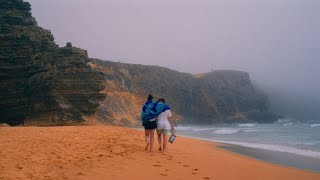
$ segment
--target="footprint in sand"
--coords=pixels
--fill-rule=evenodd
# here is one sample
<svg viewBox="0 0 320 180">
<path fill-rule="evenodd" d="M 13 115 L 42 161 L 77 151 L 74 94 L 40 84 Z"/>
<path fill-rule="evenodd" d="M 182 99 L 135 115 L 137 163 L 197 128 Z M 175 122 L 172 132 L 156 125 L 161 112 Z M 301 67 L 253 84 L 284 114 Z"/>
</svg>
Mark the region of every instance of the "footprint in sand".
<svg viewBox="0 0 320 180">
<path fill-rule="evenodd" d="M 164 174 L 162 173 L 159 175 L 164 176 L 168 176 L 168 174 Z"/>
<path fill-rule="evenodd" d="M 208 177 L 204 177 L 203 179 L 207 180 L 211 178 Z"/>
<path fill-rule="evenodd" d="M 159 167 L 163 167 L 161 165 L 157 164 L 156 164 L 152 166 Z"/>
<path fill-rule="evenodd" d="M 183 162 L 176 162 L 180 164 Z"/>
<path fill-rule="evenodd" d="M 188 165 L 183 165 L 183 167 L 191 167 Z"/>
<path fill-rule="evenodd" d="M 101 157 L 105 156 L 102 154 L 97 155 L 100 157 Z"/>
<path fill-rule="evenodd" d="M 195 175 L 197 174 L 198 169 L 193 169 L 192 172 L 193 170 L 192 174 Z"/>
</svg>

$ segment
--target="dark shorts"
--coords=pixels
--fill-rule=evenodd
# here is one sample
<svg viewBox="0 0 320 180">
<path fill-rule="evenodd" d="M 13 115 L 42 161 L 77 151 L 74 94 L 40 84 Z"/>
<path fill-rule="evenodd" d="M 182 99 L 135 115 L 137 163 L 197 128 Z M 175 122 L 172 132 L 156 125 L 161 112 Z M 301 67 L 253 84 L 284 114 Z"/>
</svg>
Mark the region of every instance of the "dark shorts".
<svg viewBox="0 0 320 180">
<path fill-rule="evenodd" d="M 151 130 L 158 128 L 157 127 L 157 122 L 155 121 L 150 121 L 146 122 L 142 125 L 146 128 L 144 129 Z"/>
</svg>

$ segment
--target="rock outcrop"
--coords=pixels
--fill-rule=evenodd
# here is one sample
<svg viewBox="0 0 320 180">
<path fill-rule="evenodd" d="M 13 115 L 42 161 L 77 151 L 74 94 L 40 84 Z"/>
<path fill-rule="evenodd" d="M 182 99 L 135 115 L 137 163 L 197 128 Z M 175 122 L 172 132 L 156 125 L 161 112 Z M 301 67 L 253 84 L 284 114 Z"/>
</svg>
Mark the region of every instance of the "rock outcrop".
<svg viewBox="0 0 320 180">
<path fill-rule="evenodd" d="M 37 24 L 30 11 L 30 4 L 21 0 L 0 0 L 0 123 L 7 123 L 11 125 L 25 124 L 26 125 L 63 125 L 83 122 L 85 117 L 89 116 L 94 114 L 99 105 L 99 101 L 104 100 L 105 96 L 99 92 L 104 89 L 103 82 L 104 77 L 102 73 L 95 70 L 88 65 L 89 60 L 86 51 L 72 46 L 69 42 L 66 47 L 60 48 L 55 44 L 54 39 L 50 31 L 41 28 Z"/>
<path fill-rule="evenodd" d="M 179 72 L 162 67 L 128 64 L 92 59 L 91 66 L 101 71 L 105 74 L 105 88 L 104 92 L 107 96 L 105 100 L 99 108 L 97 112 L 96 117 L 100 120 L 115 124 L 129 124 L 134 125 L 140 122 L 140 116 L 141 106 L 150 92 L 158 98 L 162 97 L 165 98 L 175 114 L 175 120 L 181 120 L 181 123 L 202 123 L 206 124 L 211 123 L 239 123 L 251 122 L 268 123 L 276 121 L 277 117 L 268 111 L 269 107 L 269 102 L 267 97 L 254 88 L 249 77 L 248 73 L 237 71 L 215 71 L 208 73 L 195 75 Z"/>
<path fill-rule="evenodd" d="M 140 114 L 141 106 L 150 92 L 158 98 L 166 98 L 174 113 L 174 118 L 182 123 L 207 123 L 258 122 L 273 122 L 277 117 L 268 111 L 269 105 L 268 98 L 253 87 L 248 74 L 244 72 L 234 71 L 214 71 L 206 74 L 196 75 L 182 73 L 165 68 L 154 66 L 134 65 L 90 59 L 85 50 L 73 47 L 71 43 L 67 43 L 66 47 L 60 48 L 54 43 L 54 38 L 50 32 L 38 26 L 30 11 L 30 4 L 21 0 L 0 0 L 0 123 L 6 123 L 10 125 L 59 125 L 78 124 L 89 119 L 97 119 L 102 122 L 118 125 L 140 125 Z"/>
</svg>

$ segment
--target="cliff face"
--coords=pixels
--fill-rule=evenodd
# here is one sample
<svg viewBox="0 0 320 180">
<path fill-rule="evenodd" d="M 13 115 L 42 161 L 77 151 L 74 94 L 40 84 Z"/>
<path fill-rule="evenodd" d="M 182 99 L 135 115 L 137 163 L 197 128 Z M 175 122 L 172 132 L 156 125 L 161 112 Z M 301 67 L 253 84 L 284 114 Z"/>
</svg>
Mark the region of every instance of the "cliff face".
<svg viewBox="0 0 320 180">
<path fill-rule="evenodd" d="M 236 71 L 217 71 L 200 75 L 194 75 L 182 73 L 165 68 L 153 66 L 133 65 L 96 60 L 88 60 L 87 51 L 73 47 L 69 42 L 66 47 L 60 48 L 54 43 L 54 38 L 50 32 L 39 27 L 30 12 L 30 4 L 19 0 L 0 0 L 0 123 L 33 125 L 62 125 L 80 123 L 91 117 L 100 121 L 118 125 L 140 125 L 140 115 L 141 107 L 149 93 L 153 94 L 156 98 L 164 97 L 174 112 L 174 119 L 187 123 L 252 122 L 272 122 L 276 120 L 275 116 L 268 112 L 268 100 L 266 96 L 256 91 L 252 85 L 248 73 Z"/>
<path fill-rule="evenodd" d="M 104 99 L 105 95 L 98 93 L 104 88 L 103 83 L 103 74 L 93 69 L 87 64 L 89 60 L 86 51 L 81 49 L 72 47 L 70 42 L 65 48 L 59 48 L 54 42 L 54 38 L 50 32 L 39 27 L 30 12 L 30 4 L 21 0 L 0 0 L 0 123 L 7 123 L 13 125 L 21 124 L 30 125 L 62 125 L 82 122 L 84 117 L 89 116 L 94 114 L 99 105 L 99 101 Z"/>
<path fill-rule="evenodd" d="M 162 97 L 165 98 L 175 114 L 175 119 L 180 120 L 186 123 L 219 123 L 248 122 L 258 122 L 263 123 L 277 121 L 276 116 L 268 112 L 269 104 L 267 97 L 254 89 L 250 79 L 248 73 L 237 71 L 214 71 L 206 74 L 194 75 L 175 71 L 162 67 L 126 64 L 93 59 L 91 65 L 105 74 L 105 88 L 104 93 L 108 96 L 99 108 L 97 114 L 97 118 L 103 121 L 116 124 L 136 124 L 140 123 L 140 115 L 141 107 L 149 92 L 158 98 Z"/>
</svg>

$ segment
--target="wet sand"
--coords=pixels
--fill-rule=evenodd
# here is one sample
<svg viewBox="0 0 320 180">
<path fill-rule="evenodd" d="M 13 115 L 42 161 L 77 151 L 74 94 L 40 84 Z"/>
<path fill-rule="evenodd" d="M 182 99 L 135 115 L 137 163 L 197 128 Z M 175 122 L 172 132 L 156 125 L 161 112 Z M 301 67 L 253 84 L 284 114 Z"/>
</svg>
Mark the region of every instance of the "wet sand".
<svg viewBox="0 0 320 180">
<path fill-rule="evenodd" d="M 253 148 L 236 145 L 232 145 L 228 144 L 224 145 L 218 146 L 224 149 L 232 151 L 246 156 L 256 158 L 256 159 L 268 162 L 282 165 L 287 166 L 308 170 L 320 173 L 320 159 L 316 158 L 308 157 L 290 153 L 274 151 L 272 150 L 268 150 Z"/>
<path fill-rule="evenodd" d="M 239 155 L 217 147 L 221 144 L 186 138 L 178 137 L 173 145 L 169 145 L 167 151 L 163 153 L 157 151 L 157 143 L 153 153 L 144 150 L 144 135 L 142 131 L 127 128 L 104 126 L 70 126 L 68 127 L 0 127 L 0 179 L 119 179 L 179 179 L 183 180 L 194 179 L 235 179 L 239 180 L 258 179 L 280 179 L 297 180 L 295 179 L 311 180 L 320 179 L 320 173 L 316 173 L 308 171 L 276 165 Z"/>
</svg>

